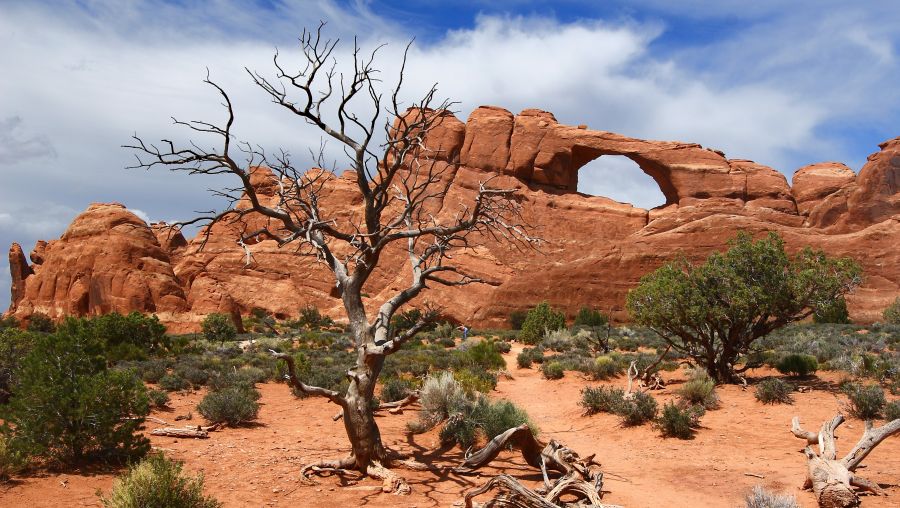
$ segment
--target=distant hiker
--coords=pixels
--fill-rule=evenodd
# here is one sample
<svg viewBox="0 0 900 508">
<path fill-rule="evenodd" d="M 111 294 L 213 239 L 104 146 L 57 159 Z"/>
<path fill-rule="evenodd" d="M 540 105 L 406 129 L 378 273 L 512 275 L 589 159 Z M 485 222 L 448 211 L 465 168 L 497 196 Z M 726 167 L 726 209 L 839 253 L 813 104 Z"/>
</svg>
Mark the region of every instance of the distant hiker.
<svg viewBox="0 0 900 508">
<path fill-rule="evenodd" d="M 467 340 L 468 329 L 466 326 L 462 325 L 456 328 L 462 332 L 464 341 L 465 340 Z"/>
</svg>

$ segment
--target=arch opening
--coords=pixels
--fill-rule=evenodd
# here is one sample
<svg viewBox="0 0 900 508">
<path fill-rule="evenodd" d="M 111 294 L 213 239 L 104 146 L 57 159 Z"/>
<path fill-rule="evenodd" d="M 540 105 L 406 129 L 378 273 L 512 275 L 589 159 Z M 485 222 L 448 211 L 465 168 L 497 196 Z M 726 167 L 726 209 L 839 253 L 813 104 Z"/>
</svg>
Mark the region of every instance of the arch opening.
<svg viewBox="0 0 900 508">
<path fill-rule="evenodd" d="M 643 170 L 638 164 L 626 156 L 618 155 L 602 155 L 583 164 L 578 170 L 578 179 L 577 192 L 593 196 L 602 196 L 623 203 L 627 203 L 640 208 L 649 209 L 667 204 L 667 198 L 661 189 L 657 181 Z"/>
</svg>

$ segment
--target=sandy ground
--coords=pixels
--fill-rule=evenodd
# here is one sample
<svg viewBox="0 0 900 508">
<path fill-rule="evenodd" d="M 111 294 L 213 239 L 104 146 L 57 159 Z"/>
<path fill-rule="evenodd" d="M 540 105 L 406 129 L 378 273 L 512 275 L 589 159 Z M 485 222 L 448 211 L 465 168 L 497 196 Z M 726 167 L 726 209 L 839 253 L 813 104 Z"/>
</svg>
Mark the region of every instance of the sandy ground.
<svg viewBox="0 0 900 508">
<path fill-rule="evenodd" d="M 604 501 L 629 507 L 741 507 L 743 496 L 756 484 L 797 496 L 803 507 L 815 507 L 814 495 L 802 489 L 806 461 L 801 452 L 804 443 L 789 433 L 791 417 L 797 415 L 807 429 L 815 429 L 832 417 L 846 401 L 833 387 L 841 374 L 821 373 L 812 392 L 795 394 L 795 405 L 764 406 L 755 400 L 751 391 L 734 386 L 720 387 L 721 408 L 707 413 L 695 440 L 664 439 L 650 426 L 623 428 L 614 415 L 583 416 L 578 404 L 582 387 L 599 384 L 570 371 L 561 381 L 545 381 L 538 370 L 515 368 L 516 348 L 506 356 L 513 379 L 502 379 L 492 397 L 509 399 L 525 408 L 540 428 L 542 439 L 556 438 L 582 454 L 597 453 L 607 474 Z M 385 444 L 440 469 L 433 472 L 400 471 L 413 487 L 411 496 L 382 495 L 379 481 L 325 478 L 316 487 L 299 484 L 297 470 L 308 461 L 345 456 L 347 448 L 342 423 L 331 421 L 336 407 L 320 399 L 294 399 L 285 385 L 272 383 L 260 386 L 262 405 L 257 426 L 216 431 L 206 441 L 152 437 L 153 446 L 185 462 L 185 470 L 204 473 L 207 490 L 229 507 L 262 506 L 330 507 L 335 506 L 408 507 L 453 506 L 465 491 L 486 481 L 484 477 L 461 477 L 442 470 L 461 461 L 460 450 L 440 451 L 436 432 L 415 436 L 406 435 L 405 423 L 415 418 L 415 410 L 379 418 Z M 97 491 L 109 491 L 116 473 L 84 471 L 25 477 L 0 488 L 0 507 L 100 506 Z M 863 508 L 900 507 L 900 437 L 886 440 L 867 458 L 859 472 L 870 480 L 889 485 L 887 497 L 864 496 Z M 531 469 L 513 452 L 503 452 L 493 468 L 483 469 L 485 476 L 502 470 L 531 485 L 538 485 L 540 473 Z M 177 415 L 194 412 L 194 423 L 200 418 L 194 409 L 203 393 L 174 394 L 170 410 L 152 415 L 170 421 Z M 838 453 L 848 452 L 861 434 L 863 423 L 850 417 L 839 431 Z M 653 393 L 661 404 L 671 398 L 685 374 L 675 372 L 667 389 Z M 751 378 L 774 374 L 768 371 L 754 371 Z M 621 378 L 606 384 L 623 385 Z"/>
</svg>

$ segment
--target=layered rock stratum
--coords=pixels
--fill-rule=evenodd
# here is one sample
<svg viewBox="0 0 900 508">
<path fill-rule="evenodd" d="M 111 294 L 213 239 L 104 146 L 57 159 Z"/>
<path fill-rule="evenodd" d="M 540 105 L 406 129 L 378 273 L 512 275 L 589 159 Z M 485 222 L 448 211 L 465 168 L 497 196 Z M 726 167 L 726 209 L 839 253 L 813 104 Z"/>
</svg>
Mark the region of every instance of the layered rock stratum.
<svg viewBox="0 0 900 508">
<path fill-rule="evenodd" d="M 597 308 L 625 321 L 625 293 L 645 274 L 681 254 L 698 263 L 714 250 L 721 250 L 738 231 L 780 233 L 791 252 L 807 246 L 859 260 L 865 271 L 865 283 L 847 298 L 852 319 L 872 322 L 900 291 L 900 137 L 882 143 L 857 174 L 839 162 L 815 163 L 797 170 L 791 183 L 777 170 L 748 160 L 727 159 L 723 153 L 691 143 L 652 141 L 559 124 L 551 113 L 530 108 L 515 115 L 501 108 L 486 106 L 474 110 L 465 124 L 450 114 L 428 137 L 428 146 L 436 151 L 451 187 L 442 201 L 428 204 L 437 216 L 449 216 L 472 198 L 479 183 L 491 178 L 493 186 L 517 187 L 524 217 L 543 242 L 538 250 L 521 250 L 486 239 L 455 257 L 455 263 L 490 282 L 458 288 L 433 287 L 422 298 L 441 307 L 448 317 L 477 326 L 504 326 L 510 313 L 547 300 L 571 316 L 583 305 Z M 330 272 L 313 258 L 298 255 L 294 248 L 263 240 L 249 246 L 251 257 L 237 244 L 234 228 L 219 224 L 189 240 L 160 224 L 148 225 L 120 204 L 91 204 L 57 240 L 37 243 L 28 263 L 19 245 L 13 244 L 9 255 L 13 284 L 9 314 L 24 320 L 37 311 L 53 317 L 134 311 L 157 313 L 172 331 L 193 331 L 208 312 L 247 314 L 256 306 L 283 318 L 296 316 L 300 308 L 310 304 L 339 319 L 343 314 Z M 667 202 L 651 210 L 577 192 L 579 170 L 591 160 L 610 155 L 626 156 L 656 181 Z M 377 304 L 408 283 L 407 259 L 399 249 L 388 252 L 365 288 L 367 304 Z M 324 208 L 346 215 L 356 206 L 354 172 L 331 178 L 323 198 Z M 252 179 L 261 195 L 272 197 L 276 183 L 268 169 L 256 168 Z"/>
</svg>

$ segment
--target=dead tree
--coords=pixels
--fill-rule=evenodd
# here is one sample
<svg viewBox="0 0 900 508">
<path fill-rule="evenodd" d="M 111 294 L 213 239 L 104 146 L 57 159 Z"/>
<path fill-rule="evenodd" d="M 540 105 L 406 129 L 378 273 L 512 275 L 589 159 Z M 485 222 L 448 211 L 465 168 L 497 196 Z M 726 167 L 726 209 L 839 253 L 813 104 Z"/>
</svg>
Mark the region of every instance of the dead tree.
<svg viewBox="0 0 900 508">
<path fill-rule="evenodd" d="M 350 73 L 339 73 L 334 55 L 338 41 L 324 38 L 321 24 L 316 31 L 304 31 L 299 40 L 305 67 L 289 71 L 275 52 L 273 79 L 246 69 L 254 83 L 284 110 L 342 145 L 354 174 L 356 194 L 350 202 L 329 203 L 329 183 L 338 177 L 331 171 L 298 169 L 284 150 L 271 159 L 262 149 L 233 139 L 234 109 L 226 91 L 207 77 L 206 81 L 221 97 L 228 116 L 223 126 L 203 121 L 175 121 L 176 125 L 219 139 L 219 147 L 208 150 L 195 143 L 182 148 L 165 139 L 159 146 L 146 143 L 135 135 L 131 146 L 139 160 L 133 167 L 148 169 L 160 166 L 193 174 L 213 175 L 224 174 L 234 176 L 238 185 L 215 192 L 229 201 L 228 207 L 175 225 L 205 223 L 205 240 L 216 224 L 234 228 L 238 245 L 245 249 L 248 263 L 253 260 L 249 244 L 269 240 L 281 247 L 293 247 L 299 255 L 311 255 L 333 272 L 336 290 L 342 301 L 357 354 L 355 364 L 348 369 L 349 387 L 345 393 L 305 384 L 296 374 L 288 355 L 289 382 L 297 391 L 329 400 L 340 407 L 352 452 L 346 458 L 314 465 L 334 469 L 352 469 L 383 477 L 391 455 L 384 449 L 372 409 L 374 390 L 386 357 L 395 352 L 428 323 L 423 319 L 407 330 L 392 336 L 389 324 L 394 313 L 431 285 L 460 286 L 484 281 L 452 263 L 452 255 L 484 240 L 505 241 L 527 248 L 536 241 L 528 235 L 512 188 L 494 188 L 489 180 L 479 184 L 468 202 L 456 208 L 445 201 L 457 158 L 429 148 L 428 135 L 449 115 L 450 101 L 436 102 L 434 86 L 408 108 L 402 107 L 399 96 L 406 64 L 405 52 L 397 84 L 387 97 L 379 90 L 380 74 L 374 63 L 378 49 L 364 55 L 354 40 Z M 362 290 L 389 247 L 399 245 L 409 259 L 409 284 L 375 309 L 365 308 Z M 250 181 L 268 173 L 267 165 L 274 175 L 266 181 L 274 196 L 262 195 Z M 323 147 L 313 153 L 317 167 L 325 167 Z M 374 139 L 383 120 L 384 140 L 379 146 Z"/>
<path fill-rule="evenodd" d="M 462 464 L 452 470 L 458 474 L 471 474 L 493 461 L 501 451 L 511 447 L 519 449 L 527 464 L 541 470 L 545 486 L 540 492 L 529 489 L 513 478 L 506 475 L 500 475 L 492 479 L 486 484 L 465 494 L 466 507 L 473 508 L 473 498 L 493 489 L 499 490 L 483 507 L 552 508 L 568 506 L 607 507 L 601 501 L 603 482 L 603 474 L 593 454 L 583 458 L 566 446 L 554 440 L 545 445 L 536 439 L 527 424 L 509 429 L 491 440 L 481 449 L 467 456 Z M 572 496 L 577 500 L 573 503 L 564 503 L 559 499 L 564 496 Z M 559 473 L 560 477 L 551 482 L 549 475 L 551 471 Z"/>
<path fill-rule="evenodd" d="M 856 469 L 869 453 L 886 438 L 900 432 L 900 418 L 879 427 L 873 427 L 872 421 L 866 421 L 864 434 L 853 449 L 841 459 L 837 459 L 835 430 L 844 422 L 844 417 L 839 414 L 831 420 L 824 423 L 818 433 L 803 430 L 800 425 L 798 416 L 793 418 L 791 431 L 797 437 L 807 442 L 804 452 L 808 460 L 808 475 L 803 488 L 811 488 L 814 492 L 821 508 L 841 508 L 858 506 L 860 501 L 852 486 L 880 495 L 884 493 L 878 484 L 855 474 Z M 818 455 L 811 447 L 817 444 L 819 448 Z"/>
</svg>

